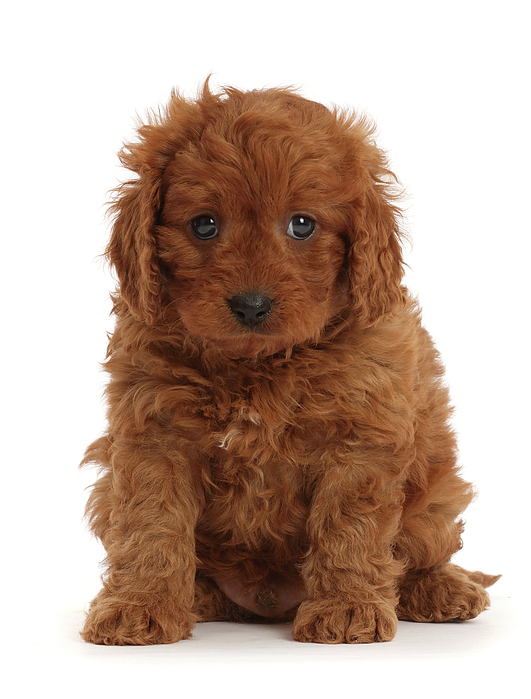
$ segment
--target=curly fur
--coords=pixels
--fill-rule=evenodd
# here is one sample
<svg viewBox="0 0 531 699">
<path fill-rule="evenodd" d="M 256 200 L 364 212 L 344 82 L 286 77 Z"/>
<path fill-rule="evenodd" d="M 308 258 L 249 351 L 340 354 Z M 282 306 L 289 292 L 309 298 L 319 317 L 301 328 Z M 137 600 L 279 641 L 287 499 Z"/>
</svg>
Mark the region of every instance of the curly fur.
<svg viewBox="0 0 531 699">
<path fill-rule="evenodd" d="M 117 322 L 108 350 L 108 433 L 88 448 L 85 460 L 102 468 L 86 508 L 92 529 L 108 552 L 102 590 L 91 605 L 82 634 L 87 641 L 108 644 L 170 643 L 188 637 L 196 621 L 292 619 L 295 640 L 326 643 L 387 641 L 394 637 L 398 618 L 425 622 L 473 618 L 489 605 L 485 587 L 497 578 L 462 570 L 448 562 L 461 545 L 461 514 L 474 496 L 471 487 L 460 478 L 456 464 L 456 442 L 449 425 L 450 409 L 439 357 L 421 323 L 419 311 L 404 286 L 396 182 L 366 120 L 311 102 L 286 89 L 241 92 L 231 88 L 214 95 L 206 84 L 195 102 L 173 93 L 166 110 L 139 127 L 138 141 L 123 148 L 120 161 L 136 176 L 118 189 L 112 209 L 115 218 L 107 254 L 120 280 L 113 307 Z M 230 310 L 229 299 L 250 292 L 269 295 L 273 305 L 265 321 L 255 328 L 243 327 Z M 295 213 L 315 219 L 316 231 L 308 240 L 294 240 L 285 233 Z M 196 239 L 189 222 L 205 213 L 216 220 L 220 233 L 210 241 Z"/>
</svg>

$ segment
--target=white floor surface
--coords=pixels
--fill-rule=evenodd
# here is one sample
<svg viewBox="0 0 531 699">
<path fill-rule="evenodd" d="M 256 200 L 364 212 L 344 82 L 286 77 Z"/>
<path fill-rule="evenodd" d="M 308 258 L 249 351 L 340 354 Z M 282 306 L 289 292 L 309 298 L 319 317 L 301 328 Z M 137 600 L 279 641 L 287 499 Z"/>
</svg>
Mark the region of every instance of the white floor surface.
<svg viewBox="0 0 531 699">
<path fill-rule="evenodd" d="M 491 592 L 492 608 L 473 621 L 447 624 L 419 624 L 400 622 L 397 635 L 391 643 L 354 646 L 331 646 L 295 643 L 291 638 L 291 624 L 251 625 L 212 623 L 198 625 L 191 639 L 167 646 L 111 648 L 85 644 L 78 635 L 84 612 L 61 612 L 41 621 L 27 630 L 25 642 L 14 640 L 9 646 L 3 685 L 9 689 L 3 697 L 39 697 L 45 692 L 54 697 L 127 697 L 250 697 L 345 697 L 473 697 L 489 691 L 489 696 L 524 697 L 530 688 L 526 679 L 529 645 L 524 631 L 529 613 L 518 600 L 504 592 L 503 578 Z"/>
</svg>

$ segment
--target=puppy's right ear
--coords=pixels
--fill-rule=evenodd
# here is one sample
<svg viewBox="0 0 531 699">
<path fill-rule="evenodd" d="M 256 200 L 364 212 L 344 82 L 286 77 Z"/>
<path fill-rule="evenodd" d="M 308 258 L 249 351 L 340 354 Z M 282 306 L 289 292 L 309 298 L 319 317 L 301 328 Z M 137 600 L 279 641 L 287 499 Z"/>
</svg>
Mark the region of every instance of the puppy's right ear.
<svg viewBox="0 0 531 699">
<path fill-rule="evenodd" d="M 124 302 L 134 317 L 150 325 L 156 324 L 160 309 L 160 270 L 157 258 L 157 249 L 154 231 L 161 204 L 161 191 L 162 187 L 160 174 L 150 168 L 137 167 L 134 145 L 120 152 L 120 160 L 129 169 L 140 173 L 138 179 L 126 182 L 115 190 L 115 198 L 108 211 L 115 216 L 110 240 L 106 250 L 106 257 L 115 268 L 119 282 L 119 292 L 115 300 L 118 309 Z"/>
</svg>

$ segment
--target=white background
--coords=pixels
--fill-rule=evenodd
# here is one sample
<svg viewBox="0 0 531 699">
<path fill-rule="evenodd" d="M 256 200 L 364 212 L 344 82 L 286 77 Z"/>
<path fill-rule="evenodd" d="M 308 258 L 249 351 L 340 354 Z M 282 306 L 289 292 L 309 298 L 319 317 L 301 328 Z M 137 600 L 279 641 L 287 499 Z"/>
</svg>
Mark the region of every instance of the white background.
<svg viewBox="0 0 531 699">
<path fill-rule="evenodd" d="M 519 686 L 523 670 L 529 570 L 529 295 L 530 177 L 529 38 L 525 2 L 480 0 L 344 2 L 211 0 L 184 2 L 94 0 L 90 3 L 33 0 L 3 10 L 1 56 L 2 333 L 2 639 L 13 696 L 31 696 L 49 689 L 57 696 L 126 696 L 230 693 L 241 696 L 346 694 L 459 696 Z M 192 97 L 210 71 L 213 85 L 232 84 L 243 89 L 294 84 L 310 99 L 362 109 L 379 124 L 379 141 L 409 194 L 404 204 L 413 247 L 407 249 L 408 282 L 424 306 L 424 319 L 446 361 L 465 476 L 476 484 L 480 498 L 468 509 L 464 549 L 455 560 L 466 567 L 505 575 L 492 590 L 492 609 L 473 622 L 440 626 L 403 624 L 393 643 L 360 647 L 307 646 L 291 642 L 289 626 L 202 625 L 193 640 L 166 647 L 111 649 L 85 645 L 77 635 L 86 605 L 99 589 L 98 563 L 103 553 L 82 525 L 85 489 L 96 475 L 76 470 L 85 447 L 104 430 L 102 361 L 111 324 L 108 294 L 115 284 L 98 257 L 109 235 L 104 216 L 106 195 L 122 175 L 115 155 L 123 140 L 133 136 L 134 116 L 165 102 L 173 85 Z"/>
</svg>

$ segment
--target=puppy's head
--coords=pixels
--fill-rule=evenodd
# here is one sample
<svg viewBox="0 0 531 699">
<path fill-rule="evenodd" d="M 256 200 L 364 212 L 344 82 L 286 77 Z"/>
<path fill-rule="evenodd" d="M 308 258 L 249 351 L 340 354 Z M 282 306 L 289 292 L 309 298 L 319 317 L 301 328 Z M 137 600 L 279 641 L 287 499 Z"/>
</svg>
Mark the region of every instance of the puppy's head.
<svg viewBox="0 0 531 699">
<path fill-rule="evenodd" d="M 404 300 L 401 287 L 402 265 L 397 218 L 392 192 L 393 179 L 383 156 L 371 140 L 372 131 L 363 120 L 328 109 L 287 90 L 241 92 L 230 88 L 215 96 L 206 84 L 200 97 L 192 103 L 173 93 L 165 113 L 139 128 L 139 141 L 122 149 L 121 160 L 138 178 L 121 186 L 112 209 L 116 215 L 107 253 L 120 278 L 120 308 L 151 325 L 183 323 L 188 333 L 216 345 L 230 356 L 245 357 L 271 354 L 306 342 L 317 342 L 330 322 L 341 315 L 365 328 L 392 311 Z"/>
</svg>

